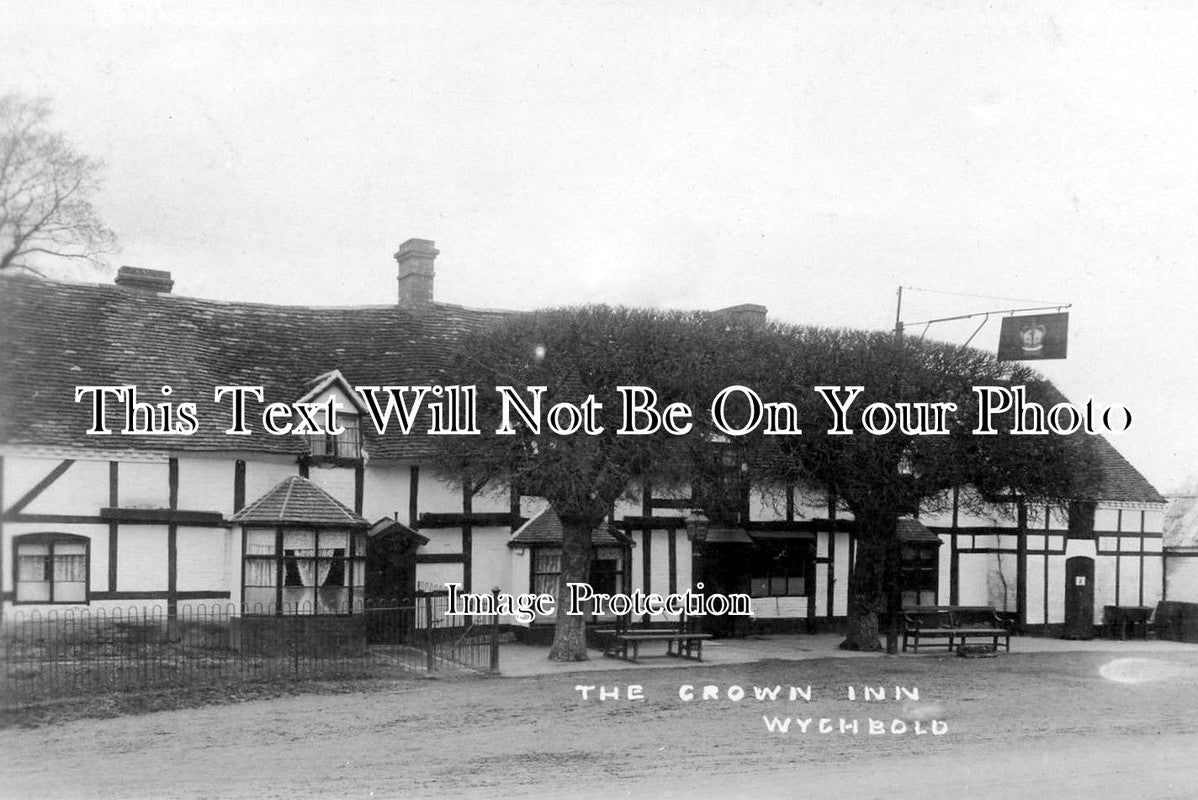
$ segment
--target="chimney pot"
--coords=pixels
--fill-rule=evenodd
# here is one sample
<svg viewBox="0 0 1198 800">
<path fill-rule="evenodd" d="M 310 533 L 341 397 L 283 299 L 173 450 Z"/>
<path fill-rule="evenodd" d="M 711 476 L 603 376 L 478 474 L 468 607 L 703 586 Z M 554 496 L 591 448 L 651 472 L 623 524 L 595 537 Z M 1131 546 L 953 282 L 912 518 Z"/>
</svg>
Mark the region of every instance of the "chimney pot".
<svg viewBox="0 0 1198 800">
<path fill-rule="evenodd" d="M 170 293 L 174 284 L 169 271 L 157 270 L 128 266 L 121 266 L 114 281 L 118 285 L 133 289 L 161 293 Z"/>
<path fill-rule="evenodd" d="M 433 302 L 434 261 L 439 252 L 431 240 L 412 238 L 401 244 L 394 256 L 398 266 L 398 303 L 400 307 L 411 308 L 425 306 Z"/>
</svg>

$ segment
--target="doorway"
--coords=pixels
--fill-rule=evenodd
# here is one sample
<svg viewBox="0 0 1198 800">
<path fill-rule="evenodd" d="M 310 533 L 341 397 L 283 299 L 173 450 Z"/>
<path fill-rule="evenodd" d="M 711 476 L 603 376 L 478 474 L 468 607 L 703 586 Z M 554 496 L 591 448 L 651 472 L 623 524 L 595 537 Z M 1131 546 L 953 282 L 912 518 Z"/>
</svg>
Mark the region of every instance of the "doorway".
<svg viewBox="0 0 1198 800">
<path fill-rule="evenodd" d="M 1088 640 L 1094 638 L 1094 584 L 1094 559 L 1086 556 L 1075 556 L 1066 560 L 1065 569 L 1065 622 L 1063 638 Z"/>
</svg>

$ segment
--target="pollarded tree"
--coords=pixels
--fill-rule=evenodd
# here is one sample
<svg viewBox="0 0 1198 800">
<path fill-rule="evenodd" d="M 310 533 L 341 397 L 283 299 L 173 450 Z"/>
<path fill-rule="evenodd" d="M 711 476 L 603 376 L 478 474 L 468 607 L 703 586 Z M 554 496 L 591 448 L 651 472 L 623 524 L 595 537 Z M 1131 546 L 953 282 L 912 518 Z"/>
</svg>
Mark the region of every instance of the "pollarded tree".
<svg viewBox="0 0 1198 800">
<path fill-rule="evenodd" d="M 91 201 L 100 185 L 101 163 L 76 151 L 62 134 L 50 129 L 50 103 L 44 98 L 30 99 L 17 94 L 0 95 L 0 272 L 20 268 L 41 274 L 34 265 L 64 259 L 105 267 L 104 256 L 116 252 L 116 236 L 100 219 Z"/>
<path fill-rule="evenodd" d="M 758 333 L 767 340 L 759 367 L 761 392 L 795 402 L 805 423 L 802 436 L 762 437 L 745 442 L 764 481 L 820 486 L 852 512 L 856 526 L 854 570 L 850 577 L 847 635 L 841 647 L 856 650 L 879 650 L 879 615 L 891 610 L 886 648 L 893 653 L 897 640 L 898 519 L 903 515 L 932 510 L 954 488 L 973 487 L 984 502 L 1062 503 L 1090 496 L 1100 476 L 1097 460 L 1087 435 L 1009 435 L 1011 420 L 1008 414 L 995 435 L 974 435 L 978 414 L 976 386 L 1026 386 L 1028 399 L 1048 407 L 1065 399 L 1042 377 L 1022 366 L 998 362 L 992 354 L 942 343 L 898 339 L 884 333 L 777 326 Z M 899 427 L 878 436 L 865 430 L 860 413 L 875 401 L 895 409 L 899 403 L 955 403 L 957 411 L 946 415 L 946 434 L 910 436 Z M 861 386 L 862 390 L 849 407 L 847 418 L 852 434 L 829 434 L 834 417 L 828 401 L 813 388 L 819 386 Z M 835 395 L 847 403 L 847 393 Z"/>
<path fill-rule="evenodd" d="M 700 430 L 705 416 L 695 413 L 696 428 L 688 435 L 673 435 L 662 430 L 646 435 L 620 434 L 623 400 L 617 386 L 647 386 L 655 392 L 659 410 L 676 401 L 701 410 L 719 388 L 721 343 L 731 326 L 727 320 L 711 314 L 672 312 L 594 306 L 516 314 L 463 340 L 447 382 L 478 385 L 479 436 L 443 436 L 437 466 L 446 477 L 466 483 L 472 493 L 485 485 L 546 498 L 561 519 L 564 531 L 555 634 L 549 658 L 562 662 L 586 659 L 584 616 L 568 615 L 562 601 L 567 583 L 588 580 L 594 530 L 606 519 L 615 502 L 649 480 L 659 486 L 685 481 L 694 442 L 708 440 Z M 580 406 L 590 395 L 602 406 L 595 418 L 602 432 L 554 433 L 547 424 L 552 406 L 565 401 Z M 504 403 L 494 386 L 513 386 L 532 411 L 535 402 L 527 387 L 547 387 L 539 402 L 540 430 L 508 409 L 515 433 L 500 435 Z M 559 428 L 566 429 L 577 420 L 564 410 L 554 417 Z"/>
</svg>

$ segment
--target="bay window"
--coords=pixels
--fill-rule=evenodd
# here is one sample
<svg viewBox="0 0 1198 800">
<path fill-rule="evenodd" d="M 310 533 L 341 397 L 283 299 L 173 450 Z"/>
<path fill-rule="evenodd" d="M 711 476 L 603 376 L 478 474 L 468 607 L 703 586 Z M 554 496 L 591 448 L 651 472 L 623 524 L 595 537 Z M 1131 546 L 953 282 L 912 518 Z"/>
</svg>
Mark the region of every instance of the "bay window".
<svg viewBox="0 0 1198 800">
<path fill-rule="evenodd" d="M 247 613 L 304 614 L 346 614 L 362 611 L 364 596 L 366 541 L 365 532 L 342 529 L 308 528 L 247 528 L 245 541 L 243 602 Z"/>
</svg>

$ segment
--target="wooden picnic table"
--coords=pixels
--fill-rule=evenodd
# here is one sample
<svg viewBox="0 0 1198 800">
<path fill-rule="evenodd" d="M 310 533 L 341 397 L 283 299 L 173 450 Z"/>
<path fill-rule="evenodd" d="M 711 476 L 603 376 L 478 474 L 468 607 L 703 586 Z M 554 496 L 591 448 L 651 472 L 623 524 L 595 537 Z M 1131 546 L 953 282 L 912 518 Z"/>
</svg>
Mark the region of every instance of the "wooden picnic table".
<svg viewBox="0 0 1198 800">
<path fill-rule="evenodd" d="M 1133 638 L 1148 639 L 1149 624 L 1154 610 L 1151 606 L 1129 606 L 1107 605 L 1104 608 L 1104 618 L 1103 623 L 1110 638 L 1127 639 L 1130 631 Z"/>
</svg>

